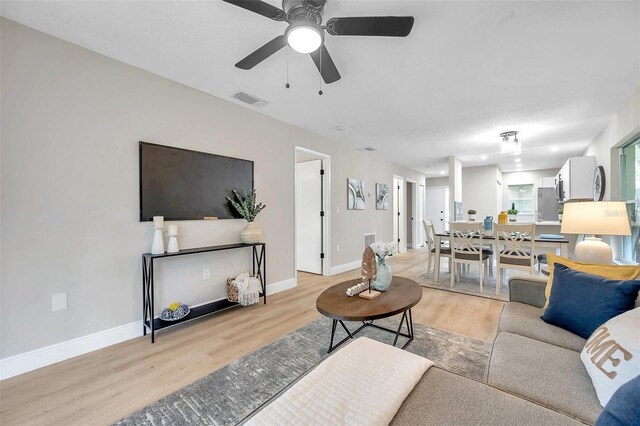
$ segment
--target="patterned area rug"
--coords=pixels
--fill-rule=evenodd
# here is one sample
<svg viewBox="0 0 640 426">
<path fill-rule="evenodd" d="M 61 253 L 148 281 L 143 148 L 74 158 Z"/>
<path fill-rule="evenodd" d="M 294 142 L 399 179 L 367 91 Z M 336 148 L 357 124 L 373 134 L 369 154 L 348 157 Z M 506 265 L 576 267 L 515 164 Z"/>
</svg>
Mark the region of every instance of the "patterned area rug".
<svg viewBox="0 0 640 426">
<path fill-rule="evenodd" d="M 234 425 L 241 422 L 262 405 L 328 356 L 326 352 L 329 343 L 331 324 L 329 319 L 322 317 L 198 380 L 116 423 L 116 425 Z M 414 341 L 405 349 L 430 359 L 440 368 L 477 380 L 483 380 L 491 344 L 419 324 L 414 324 Z M 394 335 L 371 327 L 367 327 L 356 336 L 366 336 L 389 344 L 393 342 Z M 390 328 L 396 328 L 399 323 L 400 316 L 375 322 Z M 336 334 L 337 342 L 347 335 L 340 329 Z M 356 323 L 345 323 L 351 330 L 355 329 Z M 400 337 L 398 345 L 404 344 L 407 339 Z"/>
</svg>

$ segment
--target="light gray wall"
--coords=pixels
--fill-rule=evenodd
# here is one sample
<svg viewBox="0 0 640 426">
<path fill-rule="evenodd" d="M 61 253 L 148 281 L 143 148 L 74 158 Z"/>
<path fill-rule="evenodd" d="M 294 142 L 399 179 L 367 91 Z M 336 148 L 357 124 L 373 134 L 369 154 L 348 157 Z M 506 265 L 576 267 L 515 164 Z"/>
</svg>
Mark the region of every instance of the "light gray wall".
<svg viewBox="0 0 640 426">
<path fill-rule="evenodd" d="M 596 156 L 598 165 L 602 165 L 605 170 L 605 200 L 620 200 L 620 174 L 618 158 L 618 148 L 624 145 L 632 139 L 635 135 L 640 134 L 640 88 L 638 88 L 613 116 L 605 128 L 599 133 L 581 155 L 592 155 Z"/>
<path fill-rule="evenodd" d="M 466 207 L 463 200 L 462 187 L 462 164 L 460 160 L 453 156 L 449 156 L 449 175 L 448 179 L 449 185 L 449 221 L 455 221 L 455 202 L 462 202 L 463 213 Z"/>
<path fill-rule="evenodd" d="M 496 211 L 498 204 L 498 200 L 501 195 L 498 191 L 498 176 L 499 170 L 496 165 L 487 165 L 489 166 L 467 167 L 462 168 L 462 188 L 463 216 L 466 221 L 468 209 L 473 209 L 477 211 L 476 220 L 481 221 L 487 216 L 492 216 L 497 221 L 499 211 Z"/>
<path fill-rule="evenodd" d="M 387 162 L 374 154 L 361 152 L 236 105 L 3 19 L 1 23 L 2 76 L 1 183 L 2 198 L 1 225 L 1 358 L 141 320 L 141 253 L 149 251 L 152 235 L 150 224 L 138 222 L 138 141 L 142 140 L 253 160 L 258 198 L 268 206 L 256 221 L 268 246 L 268 283 L 274 283 L 294 278 L 294 145 L 303 146 L 332 156 L 332 265 L 339 265 L 360 259 L 363 232 L 378 232 L 378 239 L 392 239 L 392 210 L 375 211 L 375 182 L 392 184 L 393 173 L 424 183 L 423 175 Z M 249 254 L 228 252 L 162 260 L 157 268 L 157 305 L 165 305 L 175 300 L 192 305 L 224 297 L 224 279 L 246 270 Z M 245 222 L 240 220 L 178 222 L 181 248 L 236 242 Z M 367 202 L 365 211 L 346 211 L 346 178 L 357 177 L 366 181 Z M 51 312 L 51 295 L 68 291 L 70 305 L 66 311 Z M 212 280 L 202 281 L 202 268 L 212 268 Z"/>
<path fill-rule="evenodd" d="M 436 178 L 428 178 L 425 180 L 426 184 L 426 187 L 448 187 L 449 185 L 449 178 L 447 177 L 438 177 Z"/>
</svg>

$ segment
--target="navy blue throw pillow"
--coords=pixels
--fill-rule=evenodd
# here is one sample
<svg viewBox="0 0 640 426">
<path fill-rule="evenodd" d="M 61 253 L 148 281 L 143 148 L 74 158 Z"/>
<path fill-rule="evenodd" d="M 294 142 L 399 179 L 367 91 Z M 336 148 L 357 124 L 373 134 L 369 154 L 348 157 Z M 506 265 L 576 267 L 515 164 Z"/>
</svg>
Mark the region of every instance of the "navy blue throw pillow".
<svg viewBox="0 0 640 426">
<path fill-rule="evenodd" d="M 596 329 L 610 319 L 633 308 L 640 289 L 640 280 L 627 280 L 621 281 L 608 279 L 595 275 L 573 270 L 564 265 L 556 263 L 554 269 L 554 278 L 548 306 L 541 318 L 547 323 L 558 326 L 582 337 L 588 339 Z"/>
<path fill-rule="evenodd" d="M 602 412 L 597 419 L 595 426 L 625 426 L 640 425 L 640 404 L 637 402 L 640 395 L 640 376 L 638 376 L 623 385 L 614 393 Z"/>
</svg>

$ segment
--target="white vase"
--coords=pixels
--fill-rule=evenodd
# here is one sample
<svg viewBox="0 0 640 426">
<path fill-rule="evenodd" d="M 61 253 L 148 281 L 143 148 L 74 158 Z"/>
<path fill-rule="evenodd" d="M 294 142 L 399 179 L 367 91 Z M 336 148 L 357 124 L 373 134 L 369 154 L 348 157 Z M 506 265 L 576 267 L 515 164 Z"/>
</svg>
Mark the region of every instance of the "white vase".
<svg viewBox="0 0 640 426">
<path fill-rule="evenodd" d="M 152 243 L 151 253 L 154 254 L 164 254 L 165 250 L 164 249 L 164 245 L 162 233 L 162 229 L 161 227 L 159 228 L 155 228 L 154 231 L 154 235 Z"/>
<path fill-rule="evenodd" d="M 242 243 L 249 244 L 256 243 L 260 242 L 261 236 L 261 230 L 256 226 L 254 222 L 248 222 L 247 226 L 240 232 L 240 240 Z"/>
<path fill-rule="evenodd" d="M 167 253 L 176 253 L 180 250 L 179 249 L 177 238 L 177 235 L 169 235 L 168 247 L 167 248 Z"/>
<path fill-rule="evenodd" d="M 509 214 L 508 217 L 509 222 L 517 222 L 517 215 Z"/>
<path fill-rule="evenodd" d="M 476 218 L 476 215 L 474 214 L 469 214 L 469 220 L 470 222 L 474 222 Z"/>
</svg>

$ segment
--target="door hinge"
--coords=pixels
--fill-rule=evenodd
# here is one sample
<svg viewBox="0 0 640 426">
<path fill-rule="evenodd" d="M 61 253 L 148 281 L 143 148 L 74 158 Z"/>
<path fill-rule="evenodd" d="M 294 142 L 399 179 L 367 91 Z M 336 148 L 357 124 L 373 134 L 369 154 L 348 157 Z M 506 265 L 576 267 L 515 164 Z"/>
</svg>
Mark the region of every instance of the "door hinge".
<svg viewBox="0 0 640 426">
<path fill-rule="evenodd" d="M 398 212 L 398 216 L 402 215 L 400 214 L 402 213 Z"/>
<path fill-rule="evenodd" d="M 325 174 L 325 170 L 323 169 L 320 170 L 320 175 L 324 175 Z"/>
<path fill-rule="evenodd" d="M 320 216 L 323 217 L 325 216 L 325 212 L 324 211 L 320 211 Z"/>
<path fill-rule="evenodd" d="M 320 258 L 323 259 L 324 259 L 325 255 L 324 253 L 320 253 Z"/>
<path fill-rule="evenodd" d="M 398 238 L 398 243 L 400 243 L 400 238 Z"/>
</svg>

